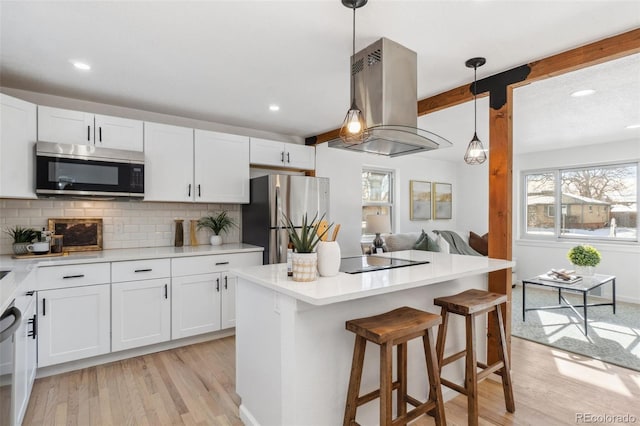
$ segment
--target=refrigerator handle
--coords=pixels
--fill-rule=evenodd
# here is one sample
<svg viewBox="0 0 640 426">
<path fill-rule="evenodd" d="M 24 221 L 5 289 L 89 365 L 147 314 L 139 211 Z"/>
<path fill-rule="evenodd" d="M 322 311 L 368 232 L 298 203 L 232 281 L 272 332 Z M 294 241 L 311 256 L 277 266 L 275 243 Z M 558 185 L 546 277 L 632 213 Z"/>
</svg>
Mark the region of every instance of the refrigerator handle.
<svg viewBox="0 0 640 426">
<path fill-rule="evenodd" d="M 281 241 L 281 216 L 280 193 L 280 187 L 276 185 L 275 190 L 275 195 L 276 213 L 277 217 L 276 219 L 277 223 L 276 228 L 276 259 L 277 263 L 281 263 L 282 254 Z"/>
</svg>

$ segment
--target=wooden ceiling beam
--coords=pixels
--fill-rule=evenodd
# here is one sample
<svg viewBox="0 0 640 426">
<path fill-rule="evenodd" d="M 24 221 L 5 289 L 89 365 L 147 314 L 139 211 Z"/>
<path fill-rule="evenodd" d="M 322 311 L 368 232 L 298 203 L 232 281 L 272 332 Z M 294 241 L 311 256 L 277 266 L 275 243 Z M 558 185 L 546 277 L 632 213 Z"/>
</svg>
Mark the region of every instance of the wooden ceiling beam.
<svg viewBox="0 0 640 426">
<path fill-rule="evenodd" d="M 559 75 L 576 70 L 640 52 L 640 28 L 633 30 L 551 56 L 528 64 L 531 69 L 530 73 L 524 81 L 514 84 L 514 88 L 531 82 Z M 470 89 L 472 84 L 470 83 L 418 101 L 418 117 L 473 100 L 473 94 Z M 307 144 L 317 144 L 329 141 L 338 137 L 339 129 L 335 129 L 307 139 Z"/>
</svg>

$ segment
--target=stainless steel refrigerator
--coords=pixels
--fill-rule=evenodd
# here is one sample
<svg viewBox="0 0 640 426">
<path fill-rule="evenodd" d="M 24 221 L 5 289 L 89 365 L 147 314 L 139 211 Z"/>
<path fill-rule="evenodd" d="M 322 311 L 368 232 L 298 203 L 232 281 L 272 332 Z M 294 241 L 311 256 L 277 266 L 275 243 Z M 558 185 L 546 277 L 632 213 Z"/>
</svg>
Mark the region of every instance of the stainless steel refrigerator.
<svg viewBox="0 0 640 426">
<path fill-rule="evenodd" d="M 317 214 L 318 219 L 325 213 L 324 219 L 330 222 L 329 217 L 329 179 L 294 175 L 283 175 L 277 174 L 253 178 L 250 182 L 250 204 L 243 205 L 242 216 L 242 242 L 264 247 L 263 264 L 280 263 L 286 262 L 287 248 L 289 240 L 287 232 L 282 220 L 283 213 L 297 226 L 301 225 L 302 216 L 306 213 L 309 221 Z"/>
</svg>

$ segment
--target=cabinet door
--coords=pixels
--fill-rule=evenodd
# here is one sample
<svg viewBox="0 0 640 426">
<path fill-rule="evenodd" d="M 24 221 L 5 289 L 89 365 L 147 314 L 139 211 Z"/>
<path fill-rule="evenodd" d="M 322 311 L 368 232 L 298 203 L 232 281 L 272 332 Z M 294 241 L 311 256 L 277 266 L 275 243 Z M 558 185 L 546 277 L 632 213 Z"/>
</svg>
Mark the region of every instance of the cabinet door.
<svg viewBox="0 0 640 426">
<path fill-rule="evenodd" d="M 138 151 L 143 151 L 143 121 L 100 115 L 95 115 L 95 145 L 102 147 Z"/>
<path fill-rule="evenodd" d="M 315 147 L 311 146 L 292 144 L 285 144 L 285 167 L 289 167 L 297 169 L 302 169 L 311 170 L 315 169 Z"/>
<path fill-rule="evenodd" d="M 145 122 L 144 126 L 145 180 L 145 201 L 193 201 L 195 190 L 193 186 L 193 129 Z"/>
<path fill-rule="evenodd" d="M 257 138 L 250 138 L 250 163 L 258 165 L 278 166 L 281 167 L 284 165 L 285 156 L 284 143 L 280 142 Z"/>
<path fill-rule="evenodd" d="M 34 146 L 36 139 L 36 105 L 25 101 L 2 94 L 0 96 L 0 198 L 36 198 L 34 172 Z"/>
<path fill-rule="evenodd" d="M 94 115 L 89 113 L 78 111 L 55 108 L 43 106 L 38 106 L 38 140 L 43 141 L 64 143 L 67 144 L 94 144 Z"/>
<path fill-rule="evenodd" d="M 249 138 L 240 136 L 200 130 L 195 129 L 195 149 L 194 164 L 195 202 L 241 203 L 249 203 L 249 181 L 250 177 L 249 154 Z"/>
<path fill-rule="evenodd" d="M 15 397 L 13 409 L 15 424 L 21 425 L 26 410 L 34 379 L 35 379 L 37 347 L 35 333 L 36 327 L 35 323 L 36 319 L 36 301 L 35 293 L 16 298 L 16 305 L 21 311 L 23 316 L 21 325 L 15 335 Z"/>
<path fill-rule="evenodd" d="M 221 282 L 222 280 L 221 317 L 221 329 L 235 327 L 235 299 L 237 278 L 235 275 L 225 272 L 222 277 Z"/>
<path fill-rule="evenodd" d="M 172 278 L 172 335 L 174 339 L 215 331 L 220 329 L 221 275 L 215 272 L 214 274 L 206 274 L 178 277 Z"/>
<path fill-rule="evenodd" d="M 110 329 L 110 284 L 99 285 L 52 290 L 38 291 L 38 366 L 42 367 L 108 353 L 110 349 L 109 333 Z"/>
<path fill-rule="evenodd" d="M 170 340 L 170 321 L 171 309 L 169 297 L 170 293 L 170 278 L 127 282 L 112 284 L 112 350 L 116 351 L 143 346 Z"/>
</svg>

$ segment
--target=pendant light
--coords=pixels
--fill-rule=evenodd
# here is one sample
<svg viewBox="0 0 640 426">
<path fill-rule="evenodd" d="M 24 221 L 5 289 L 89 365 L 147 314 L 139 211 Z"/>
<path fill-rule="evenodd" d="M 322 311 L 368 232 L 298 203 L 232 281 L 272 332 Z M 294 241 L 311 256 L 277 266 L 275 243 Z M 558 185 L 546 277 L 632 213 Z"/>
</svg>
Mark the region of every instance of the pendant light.
<svg viewBox="0 0 640 426">
<path fill-rule="evenodd" d="M 343 142 L 351 145 L 363 143 L 369 136 L 365 118 L 363 113 L 356 104 L 355 95 L 355 19 L 356 9 L 365 5 L 368 0 L 342 0 L 343 6 L 353 9 L 353 24 L 352 47 L 352 53 L 350 70 L 351 76 L 351 106 L 348 111 L 340 131 L 339 135 Z"/>
<path fill-rule="evenodd" d="M 477 90 L 476 86 L 477 82 L 477 68 L 485 64 L 486 63 L 486 59 L 482 57 L 470 58 L 465 63 L 465 65 L 470 68 L 474 68 L 474 84 L 473 88 L 474 98 L 474 135 L 468 146 L 464 156 L 465 162 L 470 165 L 481 164 L 486 161 L 487 157 L 484 147 L 477 135 Z"/>
</svg>

